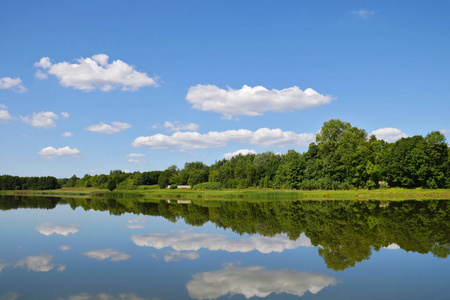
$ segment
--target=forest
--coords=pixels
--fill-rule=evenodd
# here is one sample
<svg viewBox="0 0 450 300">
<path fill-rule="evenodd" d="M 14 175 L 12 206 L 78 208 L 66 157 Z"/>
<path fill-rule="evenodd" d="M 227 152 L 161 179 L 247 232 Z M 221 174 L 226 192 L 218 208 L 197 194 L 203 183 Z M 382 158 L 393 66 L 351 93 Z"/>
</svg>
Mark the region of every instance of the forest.
<svg viewBox="0 0 450 300">
<path fill-rule="evenodd" d="M 292 149 L 283 154 L 275 154 L 271 152 L 235 156 L 230 159 L 222 159 L 209 166 L 201 162 L 187 162 L 181 170 L 175 164 L 164 170 L 127 173 L 120 170 L 112 170 L 109 174 L 91 175 L 87 174 L 80 178 L 74 175 L 70 178 L 56 180 L 52 177 L 34 177 L 24 178 L 6 175 L 0 177 L 0 189 L 6 190 L 29 189 L 55 189 L 61 187 L 93 187 L 114 190 L 133 190 L 174 187 L 181 185 L 188 185 L 196 189 L 245 189 L 250 188 L 312 190 L 337 190 L 386 188 L 390 187 L 435 189 L 440 188 L 450 188 L 450 149 L 443 134 L 437 131 L 429 132 L 425 137 L 418 135 L 400 139 L 392 143 L 369 136 L 364 129 L 360 129 L 338 119 L 326 121 L 316 136 L 315 142 L 310 144 L 306 152 L 300 153 Z"/>
<path fill-rule="evenodd" d="M 46 190 L 57 189 L 62 188 L 57 178 L 51 176 L 39 177 L 23 177 L 7 175 L 0 175 L 0 190 Z"/>
<path fill-rule="evenodd" d="M 316 138 L 315 143 L 310 143 L 307 152 L 301 153 L 291 149 L 284 154 L 275 154 L 271 152 L 235 156 L 230 159 L 222 159 L 209 166 L 201 162 L 187 162 L 182 170 L 173 165 L 162 171 L 125 173 L 119 170 L 111 171 L 109 175 L 86 175 L 81 178 L 75 176 L 62 182 L 66 187 L 92 187 L 129 190 L 150 188 L 150 186 L 162 188 L 170 187 L 175 188 L 179 185 L 187 185 L 199 189 L 235 189 L 260 188 L 315 190 L 332 190 L 362 188 L 368 189 L 392 187 L 413 188 L 421 187 L 430 189 L 443 188 L 450 188 L 450 149 L 443 134 L 437 131 L 431 132 L 424 137 L 419 135 L 400 139 L 393 143 L 388 143 L 373 136 L 368 136 L 365 130 L 354 127 L 349 123 L 338 120 L 331 120 L 324 123 Z"/>
</svg>

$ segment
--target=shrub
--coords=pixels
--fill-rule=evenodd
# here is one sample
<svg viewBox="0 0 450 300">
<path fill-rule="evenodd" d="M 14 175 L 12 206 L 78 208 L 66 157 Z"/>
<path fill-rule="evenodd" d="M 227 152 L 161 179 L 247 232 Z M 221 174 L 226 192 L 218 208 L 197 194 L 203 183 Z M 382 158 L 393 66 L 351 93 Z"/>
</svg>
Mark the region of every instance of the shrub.
<svg viewBox="0 0 450 300">
<path fill-rule="evenodd" d="M 203 182 L 205 183 L 201 183 L 194 186 L 193 189 L 199 189 L 212 190 L 216 190 L 221 188 L 221 184 L 218 182 Z"/>
</svg>

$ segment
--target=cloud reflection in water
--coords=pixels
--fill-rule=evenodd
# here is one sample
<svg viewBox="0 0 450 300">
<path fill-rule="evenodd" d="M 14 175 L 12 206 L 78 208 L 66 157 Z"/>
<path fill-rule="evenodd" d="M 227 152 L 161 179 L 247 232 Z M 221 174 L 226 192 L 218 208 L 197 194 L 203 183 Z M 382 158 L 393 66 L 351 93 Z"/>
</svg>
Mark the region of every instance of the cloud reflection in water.
<svg viewBox="0 0 450 300">
<path fill-rule="evenodd" d="M 15 267 L 24 267 L 26 264 L 28 272 L 29 271 L 42 272 L 47 272 L 51 270 L 55 267 L 55 265 L 50 263 L 53 257 L 53 256 L 45 254 L 42 254 L 38 256 L 29 256 L 19 261 L 15 264 Z"/>
<path fill-rule="evenodd" d="M 301 246 L 312 246 L 310 240 L 302 234 L 296 241 L 289 240 L 288 236 L 282 235 L 277 235 L 273 237 L 254 236 L 249 238 L 245 238 L 233 240 L 227 239 L 227 236 L 219 234 L 199 233 L 169 234 L 163 233 L 150 233 L 152 234 L 132 235 L 131 239 L 137 246 L 146 246 L 160 249 L 170 247 L 177 251 L 196 251 L 202 248 L 214 251 L 220 250 L 230 252 L 248 252 L 256 250 L 262 253 L 282 252 L 287 249 L 295 249 Z"/>
<path fill-rule="evenodd" d="M 86 293 L 82 293 L 77 295 L 69 296 L 69 298 L 60 298 L 57 300 L 159 300 L 159 298 L 143 298 L 138 296 L 134 294 L 120 294 L 116 296 L 103 293 L 96 295 L 91 295 Z"/>
<path fill-rule="evenodd" d="M 228 294 L 231 296 L 238 294 L 245 296 L 248 299 L 252 297 L 266 297 L 272 293 L 286 293 L 298 296 L 302 296 L 308 291 L 313 294 L 317 293 L 327 286 L 337 284 L 337 280 L 327 274 L 300 272 L 289 270 L 269 270 L 261 266 L 237 267 L 232 264 L 219 271 L 198 273 L 193 275 L 194 279 L 187 284 L 186 286 L 190 296 L 196 299 L 215 299 Z"/>
<path fill-rule="evenodd" d="M 126 260 L 130 258 L 131 256 L 125 253 L 117 251 L 113 249 L 98 249 L 100 250 L 95 250 L 87 252 L 83 252 L 82 255 L 84 255 L 90 258 L 95 259 L 100 261 L 103 260 L 109 259 L 109 260 L 114 262 Z"/>
<path fill-rule="evenodd" d="M 46 222 L 34 228 L 43 235 L 49 236 L 53 234 L 56 234 L 66 236 L 69 234 L 74 234 L 79 231 L 79 225 L 75 224 L 74 224 L 67 226 L 63 226 L 57 225 L 47 222 Z"/>
</svg>

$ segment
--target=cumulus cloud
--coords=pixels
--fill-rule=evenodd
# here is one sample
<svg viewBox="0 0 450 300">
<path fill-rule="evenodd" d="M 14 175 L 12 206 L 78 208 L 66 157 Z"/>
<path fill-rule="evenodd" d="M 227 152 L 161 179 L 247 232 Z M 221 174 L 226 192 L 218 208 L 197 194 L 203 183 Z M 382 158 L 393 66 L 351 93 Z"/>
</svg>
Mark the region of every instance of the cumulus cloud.
<svg viewBox="0 0 450 300">
<path fill-rule="evenodd" d="M 8 108 L 7 106 L 0 104 L 0 122 L 3 121 L 8 121 L 14 119 L 9 113 Z"/>
<path fill-rule="evenodd" d="M 59 300 L 161 300 L 158 298 L 142 298 L 134 294 L 127 294 L 111 295 L 104 293 L 99 294 L 97 295 L 93 295 L 85 293 L 81 293 L 81 294 L 70 296 L 69 298 L 63 299 L 64 298 L 59 298 Z"/>
<path fill-rule="evenodd" d="M 259 236 L 253 236 L 249 238 L 245 238 L 233 240 L 229 240 L 225 235 L 204 233 L 189 233 L 177 234 L 155 233 L 150 234 L 136 235 L 131 235 L 131 240 L 137 245 L 151 247 L 158 249 L 169 247 L 177 251 L 197 251 L 202 248 L 205 248 L 212 251 L 243 252 L 257 251 L 263 253 L 282 252 L 287 249 L 295 249 L 301 246 L 312 246 L 310 240 L 302 234 L 298 240 L 294 241 L 290 240 L 286 235 L 277 235 L 271 238 Z"/>
<path fill-rule="evenodd" d="M 86 130 L 93 132 L 103 133 L 110 134 L 116 133 L 130 128 L 132 127 L 131 125 L 126 123 L 120 122 L 111 122 L 111 125 L 103 122 L 100 122 L 102 123 L 92 125 L 86 128 Z"/>
<path fill-rule="evenodd" d="M 100 250 L 96 250 L 87 252 L 83 252 L 82 255 L 84 255 L 90 258 L 94 259 L 99 260 L 99 261 L 108 259 L 111 261 L 116 262 L 126 260 L 130 258 L 131 256 L 125 253 L 117 251 L 113 249 L 98 249 Z"/>
<path fill-rule="evenodd" d="M 233 296 L 237 294 L 242 294 L 247 299 L 255 296 L 262 298 L 274 293 L 278 294 L 285 293 L 301 297 L 308 291 L 313 294 L 316 294 L 324 288 L 328 286 L 337 284 L 337 280 L 327 274 L 300 272 L 292 270 L 269 270 L 261 266 L 237 267 L 233 265 L 228 265 L 225 269 L 211 272 L 198 273 L 193 275 L 193 280 L 189 282 L 186 286 L 191 297 L 198 299 L 216 299 L 225 295 Z"/>
<path fill-rule="evenodd" d="M 64 132 L 62 135 L 62 137 L 71 137 L 74 135 L 70 132 Z"/>
<path fill-rule="evenodd" d="M 194 131 L 198 130 L 199 126 L 199 125 L 194 123 L 184 124 L 180 123 L 180 121 L 176 121 L 172 122 L 167 121 L 164 125 L 164 128 L 169 131 L 179 132 L 180 131 Z"/>
<path fill-rule="evenodd" d="M 44 148 L 39 151 L 38 154 L 44 156 L 49 159 L 56 157 L 70 156 L 73 157 L 79 157 L 81 152 L 78 149 L 74 148 L 73 149 L 68 146 L 62 147 L 57 149 L 53 147 L 49 146 L 49 147 Z"/>
<path fill-rule="evenodd" d="M 209 132 L 205 134 L 201 134 L 197 132 L 176 132 L 169 136 L 168 135 L 158 134 L 150 136 L 143 136 L 136 138 L 132 144 L 133 147 L 147 147 L 153 149 L 165 149 L 169 148 L 192 149 L 200 149 L 224 147 L 228 142 L 245 143 L 267 147 L 276 146 L 283 147 L 289 144 L 300 146 L 306 146 L 314 141 L 314 134 L 310 133 L 304 133 L 298 134 L 291 131 L 283 131 L 280 129 L 261 128 L 253 132 L 245 129 L 233 130 L 229 130 L 221 132 Z"/>
<path fill-rule="evenodd" d="M 309 88 L 303 91 L 296 86 L 280 90 L 273 89 L 269 90 L 261 86 L 252 87 L 245 85 L 240 90 L 235 90 L 230 87 L 226 90 L 213 85 L 198 85 L 190 88 L 185 99 L 192 104 L 193 108 L 204 111 L 210 111 L 222 114 L 224 118 L 231 119 L 236 115 L 257 116 L 269 111 L 280 112 L 298 110 L 320 106 L 328 103 L 332 100 L 332 96 L 324 96 Z"/>
<path fill-rule="evenodd" d="M 0 89 L 9 89 L 15 92 L 22 93 L 28 91 L 22 83 L 22 81 L 19 77 L 15 78 L 7 77 L 2 77 L 4 78 L 0 78 Z"/>
<path fill-rule="evenodd" d="M 31 118 L 28 116 L 24 117 L 22 116 L 20 117 L 22 121 L 32 126 L 39 127 L 43 127 L 46 129 L 53 128 L 51 127 L 56 127 L 55 120 L 59 119 L 58 114 L 57 116 L 54 112 L 48 111 L 46 112 L 33 113 L 33 115 Z"/>
<path fill-rule="evenodd" d="M 39 69 L 39 71 L 38 69 L 35 73 L 35 77 L 39 79 L 43 80 L 48 78 L 48 75 L 44 72 Z"/>
<path fill-rule="evenodd" d="M 69 113 L 65 112 L 61 112 L 61 115 L 66 119 L 70 117 Z"/>
<path fill-rule="evenodd" d="M 27 270 L 29 271 L 42 272 L 47 272 L 51 270 L 55 267 L 55 265 L 50 263 L 53 257 L 53 256 L 45 254 L 41 254 L 40 256 L 30 256 L 22 260 L 18 261 L 15 265 L 15 267 L 22 267 L 27 266 Z"/>
<path fill-rule="evenodd" d="M 37 231 L 44 235 L 48 236 L 54 234 L 56 234 L 66 236 L 70 234 L 74 234 L 78 232 L 79 230 L 79 225 L 75 224 L 74 224 L 67 226 L 63 226 L 57 225 L 47 222 L 46 222 L 34 228 L 37 230 Z"/>
<path fill-rule="evenodd" d="M 71 247 L 67 245 L 62 245 L 57 248 L 62 251 L 67 251 L 71 249 Z"/>
<path fill-rule="evenodd" d="M 402 138 L 405 138 L 409 136 L 403 132 L 399 129 L 395 128 L 381 128 L 371 132 L 371 135 L 376 135 L 377 139 L 381 139 L 387 142 L 391 143 L 396 141 Z"/>
<path fill-rule="evenodd" d="M 130 158 L 129 160 L 128 158 L 128 162 L 135 163 L 133 164 L 140 165 L 144 165 L 148 162 L 144 159 L 134 159 Z"/>
<path fill-rule="evenodd" d="M 120 89 L 123 91 L 134 91 L 146 86 L 158 86 L 157 77 L 150 78 L 147 74 L 136 71 L 135 68 L 120 60 L 115 60 L 111 63 L 108 63 L 109 57 L 105 54 L 98 54 L 88 58 L 79 58 L 77 62 L 72 64 L 68 62 L 52 63 L 49 57 L 42 57 L 39 62 L 33 64 L 38 69 L 36 73 L 36 78 L 45 79 L 50 75 L 54 75 L 58 79 L 60 84 L 64 87 L 71 87 L 75 89 L 86 91 L 92 91 L 98 88 L 102 91 L 108 91 L 116 89 Z"/>
<path fill-rule="evenodd" d="M 127 155 L 126 156 L 126 157 L 133 158 L 137 158 L 146 157 L 146 155 L 141 153 L 131 153 Z"/>
<path fill-rule="evenodd" d="M 367 20 L 375 13 L 374 11 L 360 10 L 353 10 L 355 11 L 351 11 L 350 13 L 362 19 Z"/>
<path fill-rule="evenodd" d="M 438 131 L 442 134 L 450 134 L 450 129 L 444 129 L 442 130 Z M 0 118 L 1 120 L 1 116 Z"/>
<path fill-rule="evenodd" d="M 231 153 L 232 152 L 223 154 L 223 158 L 228 160 L 235 156 L 242 155 L 244 156 L 248 154 L 256 154 L 256 151 L 254 150 L 245 149 L 241 149 Z"/>
</svg>

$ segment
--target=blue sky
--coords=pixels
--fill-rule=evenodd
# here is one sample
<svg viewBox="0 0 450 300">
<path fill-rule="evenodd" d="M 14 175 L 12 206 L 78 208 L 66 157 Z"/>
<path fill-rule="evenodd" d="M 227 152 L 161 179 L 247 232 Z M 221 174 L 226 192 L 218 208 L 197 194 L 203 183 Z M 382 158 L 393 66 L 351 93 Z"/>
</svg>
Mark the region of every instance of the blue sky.
<svg viewBox="0 0 450 300">
<path fill-rule="evenodd" d="M 0 2 L 0 174 L 68 177 L 75 175 L 108 173 L 112 169 L 135 171 L 162 170 L 173 164 L 182 167 L 185 162 L 200 161 L 210 164 L 243 149 L 257 153 L 268 151 L 285 153 L 290 148 L 303 153 L 325 121 L 337 118 L 392 142 L 403 136 L 423 135 L 439 129 L 450 139 L 450 93 L 448 89 L 450 76 L 449 1 L 59 1 L 16 1 Z"/>
</svg>

